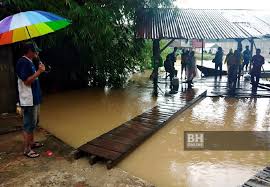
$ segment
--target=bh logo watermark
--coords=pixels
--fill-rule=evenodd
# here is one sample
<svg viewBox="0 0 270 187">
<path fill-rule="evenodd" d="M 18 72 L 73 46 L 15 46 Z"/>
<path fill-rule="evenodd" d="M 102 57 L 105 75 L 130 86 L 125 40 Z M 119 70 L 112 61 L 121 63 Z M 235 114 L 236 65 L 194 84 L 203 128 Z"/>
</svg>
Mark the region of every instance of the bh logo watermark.
<svg viewBox="0 0 270 187">
<path fill-rule="evenodd" d="M 204 141 L 205 143 L 204 138 L 204 133 L 200 132 L 184 132 L 184 149 L 187 150 L 197 150 L 204 149 Z"/>
</svg>

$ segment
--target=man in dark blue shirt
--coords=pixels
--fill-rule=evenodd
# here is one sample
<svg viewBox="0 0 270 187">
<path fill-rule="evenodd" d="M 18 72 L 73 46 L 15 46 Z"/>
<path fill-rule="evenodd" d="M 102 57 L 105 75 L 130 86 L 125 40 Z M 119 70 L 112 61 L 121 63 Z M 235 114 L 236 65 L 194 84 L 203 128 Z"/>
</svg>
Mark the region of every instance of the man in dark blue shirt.
<svg viewBox="0 0 270 187">
<path fill-rule="evenodd" d="M 256 52 L 256 56 L 255 54 L 252 58 L 252 65 L 251 76 L 252 90 L 252 94 L 256 94 L 257 93 L 257 89 L 259 82 L 261 74 L 261 69 L 263 65 L 265 62 L 265 61 L 264 57 L 260 55 L 261 53 L 261 49 L 257 49 Z"/>
<path fill-rule="evenodd" d="M 19 99 L 20 105 L 23 110 L 23 123 L 24 147 L 24 155 L 30 158 L 35 158 L 40 155 L 32 149 L 42 146 L 42 144 L 38 142 L 34 142 L 34 135 L 33 133 L 36 127 L 38 118 L 39 106 L 41 102 L 41 93 L 40 86 L 38 78 L 45 70 L 45 66 L 41 63 L 37 71 L 32 61 L 33 59 L 38 57 L 38 48 L 34 46 L 34 44 L 29 43 L 24 45 L 23 50 L 24 56 L 19 59 L 16 65 L 16 73 L 18 77 L 18 85 Z"/>
<path fill-rule="evenodd" d="M 215 62 L 215 69 L 216 73 L 215 77 L 217 77 L 218 73 L 221 78 L 222 76 L 222 72 L 223 56 L 224 56 L 223 49 L 220 47 L 218 47 L 218 50 L 216 54 L 214 59 L 213 60 L 214 64 Z M 218 70 L 219 68 L 219 72 Z"/>
<path fill-rule="evenodd" d="M 177 57 L 176 53 L 178 49 L 179 48 L 175 47 L 174 48 L 173 52 L 167 55 L 166 60 L 171 64 L 172 68 L 170 73 L 171 81 L 173 77 L 177 76 L 178 71 L 175 69 L 175 63 L 177 59 L 176 57 Z"/>
<path fill-rule="evenodd" d="M 168 54 L 164 63 L 165 70 L 171 74 L 169 74 L 170 76 L 170 80 L 171 84 L 170 86 L 172 89 L 172 82 L 173 78 L 177 76 L 178 71 L 175 68 L 175 63 L 177 59 L 176 57 L 177 57 L 176 53 L 178 49 L 177 47 L 174 47 L 174 49 L 172 53 Z"/>
<path fill-rule="evenodd" d="M 245 70 L 248 71 L 248 66 L 250 62 L 252 55 L 250 49 L 249 51 L 249 46 L 246 46 L 246 49 L 243 53 L 243 64 L 242 69 L 243 71 L 245 66 Z"/>
</svg>

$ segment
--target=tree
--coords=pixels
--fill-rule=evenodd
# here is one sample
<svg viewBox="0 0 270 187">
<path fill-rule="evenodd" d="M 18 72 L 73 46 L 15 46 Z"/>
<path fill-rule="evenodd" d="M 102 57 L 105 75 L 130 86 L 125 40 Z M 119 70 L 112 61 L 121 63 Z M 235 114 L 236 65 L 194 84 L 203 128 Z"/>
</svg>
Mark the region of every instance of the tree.
<svg viewBox="0 0 270 187">
<path fill-rule="evenodd" d="M 63 48 L 63 43 L 67 43 L 72 49 L 77 56 L 75 63 L 80 64 L 79 76 L 91 81 L 91 86 L 98 86 L 103 87 L 107 85 L 116 87 L 120 87 L 124 85 L 130 72 L 134 71 L 137 68 L 144 68 L 147 60 L 145 50 L 146 44 L 144 40 L 135 39 L 134 33 L 135 29 L 136 10 L 145 7 L 150 7 L 171 6 L 172 0 L 57 0 L 59 1 L 51 0 L 5 0 L 4 2 L 6 9 L 9 14 L 15 13 L 22 11 L 37 9 L 55 13 L 72 20 L 72 25 L 65 29 L 54 34 L 41 37 L 38 40 L 43 49 L 55 48 L 59 49 Z M 87 81 L 85 81 L 85 86 L 87 86 Z M 64 54 L 69 56 L 69 53 Z"/>
</svg>

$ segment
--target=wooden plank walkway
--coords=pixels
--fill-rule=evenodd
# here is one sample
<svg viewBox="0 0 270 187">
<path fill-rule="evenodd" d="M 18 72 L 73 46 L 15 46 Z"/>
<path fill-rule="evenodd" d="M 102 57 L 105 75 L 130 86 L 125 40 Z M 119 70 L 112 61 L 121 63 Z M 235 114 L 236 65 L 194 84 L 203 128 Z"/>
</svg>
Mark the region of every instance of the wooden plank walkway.
<svg viewBox="0 0 270 187">
<path fill-rule="evenodd" d="M 270 185 L 270 167 L 267 167 L 265 168 L 254 176 L 253 178 L 249 180 L 244 184 L 243 183 L 242 187 L 269 187 Z"/>
<path fill-rule="evenodd" d="M 244 81 L 242 77 L 239 83 L 238 81 L 237 87 L 234 94 L 232 96 L 230 93 L 228 88 L 227 87 L 227 77 L 225 76 L 221 78 L 223 79 L 215 79 L 210 77 L 210 78 L 198 80 L 195 83 L 196 87 L 201 87 L 206 89 L 207 91 L 207 96 L 210 97 L 223 97 L 244 98 L 255 98 L 253 97 L 260 98 L 270 98 L 270 87 L 263 83 L 268 83 L 267 81 L 262 80 L 260 81 L 262 84 L 259 85 L 258 90 L 256 95 L 252 95 L 251 90 L 252 90 L 252 86 L 249 81 Z"/>
<path fill-rule="evenodd" d="M 187 91 L 186 93 L 181 93 L 179 97 L 162 98 L 158 101 L 156 106 L 142 114 L 128 121 L 116 128 L 100 136 L 95 139 L 90 141 L 78 148 L 75 157 L 77 159 L 83 156 L 90 156 L 90 164 L 95 164 L 98 160 L 102 160 L 106 162 L 107 168 L 110 169 L 113 167 L 123 159 L 137 147 L 141 144 L 148 138 L 156 132 L 163 127 L 170 121 L 176 117 L 180 113 L 181 113 L 193 104 L 206 96 L 206 90 L 198 93 L 192 92 Z"/>
</svg>

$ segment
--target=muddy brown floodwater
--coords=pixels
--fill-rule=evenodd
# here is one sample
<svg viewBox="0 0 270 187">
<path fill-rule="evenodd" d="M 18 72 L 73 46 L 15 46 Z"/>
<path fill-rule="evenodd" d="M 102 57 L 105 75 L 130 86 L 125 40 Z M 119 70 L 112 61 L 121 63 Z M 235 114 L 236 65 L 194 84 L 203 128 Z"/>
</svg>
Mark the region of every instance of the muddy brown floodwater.
<svg viewBox="0 0 270 187">
<path fill-rule="evenodd" d="M 122 162 L 120 163 L 119 167 L 135 175 L 145 179 L 161 187 L 196 187 L 200 186 L 207 187 L 228 187 L 241 185 L 245 182 L 260 169 L 269 164 L 270 158 L 269 152 L 255 151 L 183 151 L 183 137 L 184 131 L 232 131 L 237 130 L 241 131 L 268 130 L 270 127 L 270 99 L 259 99 L 255 100 L 245 99 L 241 100 L 218 98 L 219 99 L 206 98 L 195 106 L 182 114 L 157 133 Z"/>
<path fill-rule="evenodd" d="M 156 101 L 151 96 L 151 83 L 149 83 L 149 72 L 142 74 L 137 74 L 133 77 L 131 85 L 126 89 L 108 90 L 110 89 L 96 89 L 73 91 L 56 94 L 52 94 L 45 97 L 41 109 L 41 126 L 68 144 L 76 148 L 85 143 L 121 124 L 151 108 L 155 105 Z"/>
<path fill-rule="evenodd" d="M 180 187 L 185 186 L 196 187 L 200 186 L 205 187 L 223 187 L 241 185 L 260 169 L 269 164 L 270 158 L 270 153 L 261 151 L 184 151 L 183 144 L 183 137 L 184 131 L 261 131 L 270 129 L 270 99 L 236 99 L 214 98 L 206 98 L 180 115 L 149 139 L 132 153 L 118 165 L 121 169 L 125 170 L 131 174 L 146 180 L 160 187 Z M 41 126 L 73 147 L 77 147 L 98 136 L 106 132 L 141 113 L 155 105 L 156 101 L 151 98 L 151 85 L 147 80 L 148 75 L 143 75 L 144 78 L 134 78 L 135 83 L 127 89 L 106 91 L 99 90 L 75 91 L 47 96 L 44 101 L 41 111 Z"/>
</svg>

